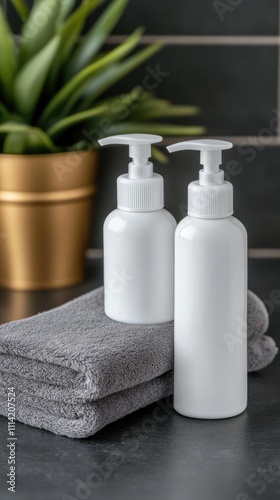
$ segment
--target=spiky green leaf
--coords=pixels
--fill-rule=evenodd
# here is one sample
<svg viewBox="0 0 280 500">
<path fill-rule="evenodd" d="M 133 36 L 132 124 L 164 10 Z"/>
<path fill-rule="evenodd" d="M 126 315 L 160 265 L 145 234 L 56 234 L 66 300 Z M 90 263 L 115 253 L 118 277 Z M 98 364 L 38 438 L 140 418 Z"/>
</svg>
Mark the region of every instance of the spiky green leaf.
<svg viewBox="0 0 280 500">
<path fill-rule="evenodd" d="M 155 160 L 162 164 L 167 164 L 169 160 L 168 156 L 160 149 L 157 147 L 153 146 L 152 149 L 152 156 L 154 159 Z"/>
<path fill-rule="evenodd" d="M 84 0 L 84 1 L 59 28 L 59 32 L 61 40 L 59 49 L 52 65 L 49 81 L 52 90 L 53 89 L 57 81 L 60 70 L 62 66 L 68 59 L 71 54 L 74 47 L 82 30 L 88 15 L 93 12 L 96 7 L 98 7 L 103 0 Z"/>
<path fill-rule="evenodd" d="M 106 130 L 106 134 L 109 135 L 128 133 L 143 133 L 163 135 L 170 136 L 185 136 L 192 135 L 199 136 L 205 133 L 205 128 L 198 126 L 181 126 L 170 124 L 152 123 L 148 122 L 144 123 L 132 122 L 121 122 L 110 125 Z"/>
<path fill-rule="evenodd" d="M 60 30 L 61 41 L 60 50 L 60 63 L 63 63 L 67 59 L 71 52 L 81 32 L 87 18 L 102 2 L 104 0 L 84 0 L 80 7 L 76 9 L 63 25 Z"/>
<path fill-rule="evenodd" d="M 11 114 L 6 106 L 0 100 L 0 121 L 5 121 L 9 120 L 10 114 Z"/>
<path fill-rule="evenodd" d="M 44 131 L 39 128 L 29 126 L 25 124 L 21 124 L 12 122 L 8 122 L 0 125 L 0 134 L 8 134 L 6 139 L 7 143 L 4 143 L 5 152 L 10 154 L 14 152 L 21 153 L 36 151 L 42 151 L 55 152 L 57 149 L 52 141 Z"/>
<path fill-rule="evenodd" d="M 98 116 L 104 116 L 104 112 L 105 112 L 108 106 L 105 104 L 86 111 L 72 115 L 57 122 L 51 127 L 48 129 L 47 134 L 52 138 L 57 136 L 69 128 L 73 126 L 87 121 Z"/>
<path fill-rule="evenodd" d="M 115 64 L 104 70 L 101 74 L 96 76 L 88 85 L 85 92 L 88 97 L 84 99 L 83 103 L 81 106 L 81 110 L 87 109 L 92 106 L 93 103 L 96 99 L 113 85 L 135 69 L 156 53 L 162 48 L 162 44 L 157 43 L 143 49 L 134 55 L 131 56 L 121 63 Z"/>
<path fill-rule="evenodd" d="M 20 71 L 15 80 L 14 89 L 14 97 L 16 105 L 19 111 L 25 115 L 32 115 L 35 109 L 43 88 L 50 68 L 54 57 L 59 46 L 60 36 L 55 36 L 43 49 L 28 62 L 24 66 Z"/>
<path fill-rule="evenodd" d="M 128 0 L 114 0 L 108 7 L 85 37 L 83 43 L 78 46 L 66 69 L 66 79 L 76 74 L 89 64 L 97 53 L 104 43 L 108 35 L 113 29 L 121 17 L 128 2 Z"/>
<path fill-rule="evenodd" d="M 76 0 L 64 0 L 61 2 L 60 11 L 58 17 L 58 23 L 62 23 L 66 19 L 73 9 L 76 3 Z"/>
<path fill-rule="evenodd" d="M 70 112 L 82 93 L 87 82 L 93 79 L 94 76 L 118 60 L 124 58 L 127 54 L 133 50 L 139 41 L 142 31 L 138 28 L 133 34 L 128 37 L 125 41 L 110 52 L 87 67 L 70 80 L 53 98 L 45 109 L 41 118 L 40 123 L 44 123 L 53 115 L 62 111 L 64 116 Z"/>
<path fill-rule="evenodd" d="M 26 145 L 27 141 L 26 134 L 24 133 L 9 133 L 5 138 L 4 142 L 3 143 L 3 153 L 6 154 L 25 154 L 26 152 Z"/>
<path fill-rule="evenodd" d="M 163 107 L 157 105 L 157 100 L 153 100 L 155 101 L 150 103 L 149 109 L 144 110 L 140 108 L 135 112 L 134 117 L 138 120 L 142 120 L 161 119 L 177 117 L 185 117 L 197 115 L 199 112 L 199 108 L 192 106 L 177 106 L 169 104 Z"/>
<path fill-rule="evenodd" d="M 28 17 L 29 13 L 29 9 L 24 0 L 11 0 L 12 3 L 19 16 L 22 20 L 22 21 L 26 21 Z"/>
<path fill-rule="evenodd" d="M 19 56 L 21 65 L 25 64 L 26 62 L 30 60 L 44 48 L 54 36 L 56 32 L 57 22 L 57 18 L 59 14 L 62 0 L 41 0 L 34 3 L 27 21 L 23 27 Z"/>
<path fill-rule="evenodd" d="M 2 87 L 3 94 L 8 98 L 11 96 L 11 88 L 16 71 L 17 64 L 16 57 L 16 50 L 11 31 L 8 23 L 5 16 L 2 8 L 0 4 L 0 87 Z"/>
</svg>

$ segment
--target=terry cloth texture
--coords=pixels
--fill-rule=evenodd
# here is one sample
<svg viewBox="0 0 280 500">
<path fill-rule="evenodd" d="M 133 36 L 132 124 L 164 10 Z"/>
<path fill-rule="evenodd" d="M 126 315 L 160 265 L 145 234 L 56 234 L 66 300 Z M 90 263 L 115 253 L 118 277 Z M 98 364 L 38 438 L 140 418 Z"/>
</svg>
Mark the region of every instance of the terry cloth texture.
<svg viewBox="0 0 280 500">
<path fill-rule="evenodd" d="M 173 345 L 173 323 L 157 325 L 135 325 L 121 324 L 111 320 L 105 316 L 103 303 L 104 297 L 103 287 L 59 307 L 27 319 L 6 324 L 0 327 L 0 414 L 7 415 L 7 387 L 15 387 L 17 396 L 16 417 L 19 421 L 63 435 L 77 438 L 90 436 L 109 423 L 172 393 Z M 264 335 L 268 327 L 268 314 L 263 302 L 254 294 L 248 291 L 248 371 L 256 371 L 271 363 L 278 351 L 275 343 L 271 338 Z"/>
</svg>

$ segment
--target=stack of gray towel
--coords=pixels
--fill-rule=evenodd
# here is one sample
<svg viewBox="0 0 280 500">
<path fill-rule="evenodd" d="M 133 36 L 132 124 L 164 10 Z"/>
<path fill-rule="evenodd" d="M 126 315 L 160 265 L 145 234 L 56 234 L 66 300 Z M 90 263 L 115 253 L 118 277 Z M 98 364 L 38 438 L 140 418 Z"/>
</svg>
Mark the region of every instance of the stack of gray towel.
<svg viewBox="0 0 280 500">
<path fill-rule="evenodd" d="M 0 326 L 0 414 L 7 416 L 7 389 L 14 386 L 16 394 L 16 418 L 21 422 L 59 434 L 75 438 L 84 438 L 94 434 L 104 426 L 132 412 L 171 394 L 173 374 L 173 323 L 147 326 L 120 324 L 107 318 L 103 310 L 103 288 L 100 288 L 51 311 L 23 320 Z M 253 371 L 261 369 L 273 360 L 278 350 L 273 340 L 264 334 L 268 327 L 268 315 L 264 304 L 250 291 L 248 297 L 248 370 Z"/>
</svg>

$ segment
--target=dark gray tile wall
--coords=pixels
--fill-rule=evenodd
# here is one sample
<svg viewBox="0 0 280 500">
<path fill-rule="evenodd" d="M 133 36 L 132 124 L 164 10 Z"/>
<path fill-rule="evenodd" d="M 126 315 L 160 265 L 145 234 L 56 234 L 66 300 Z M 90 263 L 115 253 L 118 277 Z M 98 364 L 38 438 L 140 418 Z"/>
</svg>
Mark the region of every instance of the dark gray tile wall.
<svg viewBox="0 0 280 500">
<path fill-rule="evenodd" d="M 234 204 L 235 216 L 241 220 L 248 230 L 249 248 L 267 248 L 271 247 L 280 248 L 280 149 L 274 146 L 263 148 L 261 141 L 257 147 L 249 146 L 237 146 L 232 150 L 224 152 L 224 166 L 226 177 L 234 186 Z M 199 153 L 194 152 L 172 154 L 169 164 L 165 165 L 155 164 L 155 170 L 164 176 L 166 208 L 172 212 L 178 222 L 187 214 L 187 187 L 190 182 L 197 179 L 200 167 L 199 162 Z M 91 244 L 94 248 L 102 246 L 102 229 L 103 223 L 108 213 L 116 208 L 116 178 L 127 170 L 128 161 L 126 148 L 118 147 L 112 147 L 102 152 L 100 174 L 99 191 L 97 195 L 96 206 Z"/>
<path fill-rule="evenodd" d="M 279 108 L 278 76 L 279 72 L 279 41 L 278 36 L 279 0 L 241 0 L 218 2 L 210 0 L 162 0 L 158 3 L 147 0 L 130 0 L 126 12 L 114 31 L 115 35 L 125 35 L 141 24 L 146 27 L 146 35 L 167 36 L 165 48 L 148 63 L 151 67 L 157 64 L 170 75 L 157 87 L 157 96 L 171 99 L 177 103 L 201 106 L 201 115 L 193 119 L 187 119 L 185 123 L 201 124 L 207 126 L 207 136 L 240 136 L 238 144 L 250 136 L 275 135 L 275 109 Z M 235 189 L 235 213 L 245 224 L 248 230 L 250 247 L 280 247 L 280 147 L 273 146 L 264 148 L 259 144 L 258 148 L 246 153 L 238 145 L 225 156 L 225 162 L 234 159 L 241 167 L 241 172 L 231 178 Z M 91 241 L 91 247 L 102 247 L 102 227 L 105 216 L 116 206 L 116 177 L 127 170 L 127 153 L 116 147 L 101 152 L 100 186 L 97 198 Z M 157 167 L 166 179 L 166 205 L 179 221 L 185 214 L 187 184 L 198 177 L 198 159 L 196 154 L 182 155 L 173 155 L 169 165 Z M 141 83 L 147 71 L 142 67 L 111 89 L 110 93 L 124 92 Z M 10 0 L 6 0 L 9 17 L 16 34 L 20 28 Z M 219 16 L 217 5 L 223 5 L 229 8 Z M 104 7 L 103 5 L 88 22 L 89 26 Z M 216 37 L 204 41 L 203 36 Z M 189 36 L 196 36 L 190 42 Z M 244 37 L 235 41 L 238 36 Z"/>
<path fill-rule="evenodd" d="M 167 35 L 278 35 L 278 0 L 248 0 L 215 2 L 215 0 L 162 0 L 157 2 L 149 0 L 132 0 L 129 4 L 125 14 L 115 30 L 116 33 L 126 34 L 133 30 L 136 24 L 146 26 L 146 33 L 150 34 Z"/>
<path fill-rule="evenodd" d="M 173 45 L 165 47 L 150 60 L 147 65 L 154 69 L 159 66 L 160 70 L 168 75 L 163 77 L 156 90 L 156 94 L 160 97 L 167 98 L 178 104 L 195 105 L 201 107 L 201 114 L 194 119 L 183 121 L 206 126 L 208 135 L 257 135 L 260 129 L 268 124 L 273 108 L 277 107 L 277 75 L 278 47 L 270 46 L 193 46 Z M 147 72 L 143 66 L 135 71 L 127 78 L 116 85 L 110 90 L 110 95 L 115 95 L 130 90 L 133 86 L 143 85 L 144 79 Z"/>
<path fill-rule="evenodd" d="M 258 35 L 266 36 L 278 34 L 278 0 L 236 0 L 232 1 L 198 0 L 163 0 L 159 1 L 143 0 L 130 0 L 124 15 L 113 32 L 119 34 L 127 34 L 134 30 L 137 25 L 144 26 L 146 34 L 163 35 Z M 6 0 L 8 11 L 14 31 L 18 32 L 20 24 L 10 0 Z M 89 18 L 88 27 L 104 9 L 108 3 L 108 1 Z M 27 5 L 32 5 L 33 0 L 26 0 Z M 222 4 L 227 7 L 218 7 Z"/>
</svg>

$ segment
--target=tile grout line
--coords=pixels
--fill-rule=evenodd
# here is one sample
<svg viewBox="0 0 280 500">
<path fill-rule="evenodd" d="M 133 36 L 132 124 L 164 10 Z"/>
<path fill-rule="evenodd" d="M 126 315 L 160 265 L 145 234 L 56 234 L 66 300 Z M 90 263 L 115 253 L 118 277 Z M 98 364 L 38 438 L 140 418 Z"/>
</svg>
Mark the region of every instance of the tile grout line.
<svg viewBox="0 0 280 500">
<path fill-rule="evenodd" d="M 278 248 L 249 248 L 248 253 L 248 258 L 259 259 L 263 258 L 268 259 L 275 259 L 275 258 L 279 259 L 280 257 L 280 249 Z M 103 249 L 101 248 L 88 248 L 86 251 L 86 258 L 93 259 L 99 259 L 103 258 Z"/>
<path fill-rule="evenodd" d="M 161 42 L 166 46 L 211 46 L 276 46 L 280 47 L 280 36 L 180 36 L 172 35 L 168 36 L 164 35 L 143 35 L 139 42 L 140 45 L 148 45 L 157 42 Z M 106 43 L 114 45 L 123 42 L 127 37 L 127 35 L 112 35 L 107 38 Z M 14 36 L 16 40 L 20 40 L 22 36 L 15 34 Z M 84 38 L 82 35 L 79 39 L 80 43 Z"/>
<path fill-rule="evenodd" d="M 160 41 L 167 45 L 234 45 L 257 46 L 261 45 L 268 46 L 280 46 L 280 34 L 276 36 L 212 36 L 188 35 L 184 36 L 170 35 L 143 35 L 140 41 L 140 44 L 145 45 Z M 107 38 L 107 43 L 116 44 L 121 42 L 128 36 L 124 34 L 125 35 L 112 35 Z"/>
</svg>

